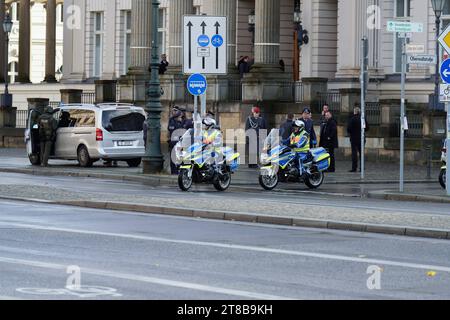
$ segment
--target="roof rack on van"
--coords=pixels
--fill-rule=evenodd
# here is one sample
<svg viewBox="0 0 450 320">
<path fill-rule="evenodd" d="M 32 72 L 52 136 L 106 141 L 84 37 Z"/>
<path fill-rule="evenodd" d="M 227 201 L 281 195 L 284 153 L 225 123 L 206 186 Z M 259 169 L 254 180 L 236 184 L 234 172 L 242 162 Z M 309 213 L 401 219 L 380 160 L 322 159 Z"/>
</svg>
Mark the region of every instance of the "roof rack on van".
<svg viewBox="0 0 450 320">
<path fill-rule="evenodd" d="M 95 105 L 94 104 L 80 103 L 60 103 L 59 107 L 72 107 L 70 106 L 79 107 L 95 107 Z"/>
<path fill-rule="evenodd" d="M 134 104 L 126 103 L 120 103 L 112 102 L 110 103 L 102 103 L 96 104 L 96 106 L 101 108 L 101 107 L 118 106 L 131 107 L 135 107 L 135 105 Z"/>
</svg>

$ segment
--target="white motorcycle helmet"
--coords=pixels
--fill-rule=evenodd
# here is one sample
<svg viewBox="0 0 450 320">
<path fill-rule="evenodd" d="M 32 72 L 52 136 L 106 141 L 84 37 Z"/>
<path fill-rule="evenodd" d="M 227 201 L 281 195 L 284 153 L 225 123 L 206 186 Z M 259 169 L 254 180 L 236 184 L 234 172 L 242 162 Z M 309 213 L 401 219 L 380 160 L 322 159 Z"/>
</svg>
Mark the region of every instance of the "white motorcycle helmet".
<svg viewBox="0 0 450 320">
<path fill-rule="evenodd" d="M 216 121 L 213 119 L 208 117 L 208 118 L 203 119 L 202 124 L 203 124 L 203 128 L 206 130 L 208 130 L 212 127 L 217 125 Z"/>
<path fill-rule="evenodd" d="M 293 127 L 294 128 L 300 128 L 300 132 L 304 131 L 305 129 L 305 123 L 301 120 L 296 120 L 295 122 L 294 120 Z"/>
</svg>

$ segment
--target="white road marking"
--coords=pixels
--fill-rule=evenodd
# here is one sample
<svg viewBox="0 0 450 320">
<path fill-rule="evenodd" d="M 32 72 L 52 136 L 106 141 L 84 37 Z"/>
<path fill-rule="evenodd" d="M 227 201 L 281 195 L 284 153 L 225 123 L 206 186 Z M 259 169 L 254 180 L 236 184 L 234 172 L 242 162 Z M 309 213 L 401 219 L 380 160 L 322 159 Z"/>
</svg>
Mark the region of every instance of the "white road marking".
<svg viewBox="0 0 450 320">
<path fill-rule="evenodd" d="M 96 269 L 94 269 L 81 267 L 82 273 L 87 274 L 112 278 L 148 283 L 165 286 L 181 288 L 200 291 L 216 293 L 226 295 L 241 297 L 249 299 L 266 300 L 286 300 L 291 298 L 284 297 L 260 293 L 211 286 L 187 282 L 164 279 L 160 278 L 143 276 Z M 67 266 L 63 265 L 45 262 L 10 258 L 4 257 L 0 257 L 0 262 L 17 265 L 22 265 L 47 269 L 66 271 Z"/>
<path fill-rule="evenodd" d="M 108 232 L 92 231 L 52 227 L 48 227 L 36 225 L 13 223 L 0 222 L 0 226 L 13 226 L 19 228 L 25 228 L 30 229 L 81 234 L 88 235 L 94 235 L 119 238 L 139 240 L 159 242 L 200 246 L 249 251 L 275 254 L 305 257 L 340 261 L 379 265 L 400 267 L 407 268 L 425 270 L 432 270 L 450 273 L 450 267 L 446 266 L 429 265 L 417 263 L 400 262 L 389 260 L 361 258 L 348 256 L 307 252 L 277 249 L 273 248 L 267 248 L 252 246 L 239 245 L 187 240 L 179 240 L 156 237 L 143 236 L 137 235 L 113 233 Z"/>
</svg>

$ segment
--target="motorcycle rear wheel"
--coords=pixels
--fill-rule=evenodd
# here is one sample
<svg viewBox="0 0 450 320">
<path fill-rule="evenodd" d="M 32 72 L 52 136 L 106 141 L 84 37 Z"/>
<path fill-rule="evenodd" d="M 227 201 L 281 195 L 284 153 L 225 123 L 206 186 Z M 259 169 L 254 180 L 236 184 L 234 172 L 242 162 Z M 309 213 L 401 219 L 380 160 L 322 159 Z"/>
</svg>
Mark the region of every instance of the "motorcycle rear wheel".
<svg viewBox="0 0 450 320">
<path fill-rule="evenodd" d="M 308 188 L 313 189 L 317 189 L 323 184 L 324 180 L 324 176 L 323 172 L 315 172 L 310 175 L 308 175 L 305 179 L 305 183 Z"/>
<path fill-rule="evenodd" d="M 225 191 L 230 187 L 231 183 L 231 173 L 227 172 L 229 173 L 225 173 L 222 175 L 217 175 L 215 179 L 214 180 L 213 184 L 216 190 L 221 192 Z"/>
<path fill-rule="evenodd" d="M 183 169 L 179 171 L 178 182 L 179 187 L 181 190 L 186 192 L 190 190 L 193 184 L 193 179 L 192 175 L 189 179 L 189 170 L 185 169 Z"/>
<path fill-rule="evenodd" d="M 446 169 L 442 169 L 439 176 L 439 180 L 440 184 L 443 189 L 446 189 Z"/>
</svg>

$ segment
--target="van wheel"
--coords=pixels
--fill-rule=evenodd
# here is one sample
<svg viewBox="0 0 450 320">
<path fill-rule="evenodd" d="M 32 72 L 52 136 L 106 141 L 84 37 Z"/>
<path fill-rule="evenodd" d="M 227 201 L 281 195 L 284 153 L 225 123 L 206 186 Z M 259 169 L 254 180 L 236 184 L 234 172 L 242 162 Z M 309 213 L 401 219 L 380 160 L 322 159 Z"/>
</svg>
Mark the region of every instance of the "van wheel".
<svg viewBox="0 0 450 320">
<path fill-rule="evenodd" d="M 134 168 L 139 167 L 142 161 L 142 159 L 141 158 L 138 158 L 134 159 L 126 160 L 127 163 L 129 167 Z"/>
<path fill-rule="evenodd" d="M 77 155 L 78 161 L 80 166 L 83 167 L 92 167 L 93 163 L 93 162 L 89 155 L 87 148 L 85 146 L 81 146 L 78 148 Z"/>
<path fill-rule="evenodd" d="M 37 166 L 41 164 L 40 158 L 39 154 L 31 154 L 30 156 L 29 154 L 29 159 L 30 163 L 34 166 Z"/>
</svg>

